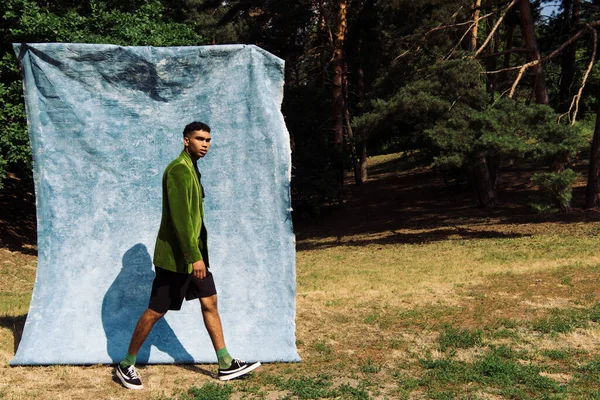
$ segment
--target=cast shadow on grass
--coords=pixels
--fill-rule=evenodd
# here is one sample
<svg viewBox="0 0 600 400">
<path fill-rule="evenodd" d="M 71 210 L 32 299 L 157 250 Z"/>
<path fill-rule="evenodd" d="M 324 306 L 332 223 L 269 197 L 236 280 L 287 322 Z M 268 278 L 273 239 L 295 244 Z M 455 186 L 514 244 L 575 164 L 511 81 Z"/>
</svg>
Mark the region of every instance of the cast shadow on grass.
<svg viewBox="0 0 600 400">
<path fill-rule="evenodd" d="M 0 327 L 10 329 L 13 335 L 14 345 L 14 352 L 16 353 L 21 340 L 27 315 L 27 314 L 16 316 L 0 316 Z"/>
<path fill-rule="evenodd" d="M 498 206 L 490 209 L 479 208 L 476 194 L 463 185 L 451 185 L 437 172 L 429 168 L 411 166 L 411 170 L 403 170 L 398 161 L 393 160 L 370 170 L 370 178 L 362 185 L 354 185 L 349 178 L 345 187 L 345 201 L 343 206 L 322 208 L 318 214 L 308 218 L 296 214 L 294 224 L 297 241 L 326 238 L 384 234 L 385 238 L 380 240 L 381 244 L 396 243 L 425 243 L 447 239 L 457 233 L 467 239 L 516 237 L 506 233 L 489 231 L 490 224 L 513 225 L 512 232 L 520 225 L 546 223 L 571 224 L 575 222 L 600 222 L 600 210 L 583 210 L 584 187 L 575 188 L 573 192 L 573 209 L 571 213 L 536 214 L 531 206 L 540 199 L 540 193 L 528 180 L 535 170 L 524 167 L 504 169 L 497 188 Z M 455 230 L 466 226 L 473 227 L 473 232 L 456 232 Z M 375 241 L 367 240 L 357 244 L 379 243 Z"/>
<path fill-rule="evenodd" d="M 187 364 L 174 364 L 178 367 L 186 370 L 204 375 L 213 379 L 217 379 L 218 377 L 216 373 L 213 373 L 203 368 L 201 368 L 195 365 Z M 112 377 L 112 381 L 118 385 L 122 385 L 120 379 L 113 372 Z M 136 365 L 136 368 L 143 373 L 144 369 L 150 364 L 143 364 L 139 365 Z"/>
<path fill-rule="evenodd" d="M 190 364 L 180 364 L 178 366 L 185 370 L 201 374 L 211 378 L 217 379 L 218 375 L 214 372 L 212 372 L 208 370 L 197 366 L 198 365 Z"/>
<path fill-rule="evenodd" d="M 395 232 L 380 238 L 359 240 L 353 239 L 322 242 L 309 242 L 303 241 L 297 243 L 296 248 L 300 251 L 307 251 L 341 246 L 360 247 L 367 245 L 411 244 L 424 244 L 441 241 L 451 240 L 490 239 L 502 239 L 526 237 L 532 236 L 529 234 L 509 233 L 493 231 L 484 231 L 472 230 L 464 228 L 441 228 L 430 231 L 415 233 L 407 233 Z"/>
</svg>

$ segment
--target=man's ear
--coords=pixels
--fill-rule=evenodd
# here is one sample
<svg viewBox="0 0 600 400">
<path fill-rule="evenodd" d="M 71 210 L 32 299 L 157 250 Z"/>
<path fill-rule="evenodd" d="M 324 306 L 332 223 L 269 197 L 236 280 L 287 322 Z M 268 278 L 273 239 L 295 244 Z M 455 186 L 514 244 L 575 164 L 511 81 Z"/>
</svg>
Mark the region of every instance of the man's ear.
<svg viewBox="0 0 600 400">
<path fill-rule="evenodd" d="M 186 148 L 189 144 L 189 137 L 185 136 L 183 138 L 184 145 Z"/>
</svg>

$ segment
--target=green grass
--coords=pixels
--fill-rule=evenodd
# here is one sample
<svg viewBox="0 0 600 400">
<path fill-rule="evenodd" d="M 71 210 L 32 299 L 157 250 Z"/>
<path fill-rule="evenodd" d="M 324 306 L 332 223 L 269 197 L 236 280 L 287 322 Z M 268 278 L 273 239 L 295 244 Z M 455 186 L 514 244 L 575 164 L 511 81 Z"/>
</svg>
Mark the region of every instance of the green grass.
<svg viewBox="0 0 600 400">
<path fill-rule="evenodd" d="M 307 228 L 298 242 L 296 340 L 302 363 L 267 363 L 248 379 L 222 384 L 192 368 L 169 365 L 141 367 L 146 390 L 135 394 L 136 399 L 152 400 L 233 399 L 490 399 L 600 399 L 600 349 L 596 345 L 600 322 L 600 293 L 597 288 L 600 277 L 600 228 L 595 214 L 543 217 L 508 215 L 506 208 L 489 212 L 469 206 L 468 193 L 460 206 L 437 203 L 438 198 L 412 199 L 414 184 L 432 193 L 418 174 L 405 186 L 387 188 L 377 196 L 388 196 L 382 204 L 376 195 L 364 202 L 351 198 L 344 208 L 324 216 L 322 221 Z M 0 355 L 5 362 L 0 367 L 0 398 L 79 398 L 84 391 L 89 398 L 122 398 L 133 395 L 110 380 L 110 366 L 29 368 L 8 368 L 25 319 L 35 273 L 35 258 L 6 250 L 0 252 Z M 379 172 L 364 186 L 367 196 L 376 189 L 384 174 L 393 174 L 405 164 L 388 155 L 379 160 Z M 198 367 L 214 374 L 215 364 Z M 65 385 L 71 380 L 80 383 L 79 388 Z M 503 175 L 503 185 L 509 182 Z"/>
<path fill-rule="evenodd" d="M 330 355 L 333 351 L 333 347 L 329 344 L 328 344 L 324 341 L 315 341 L 312 346 L 314 350 L 315 350 L 321 354 L 326 356 Z"/>
<path fill-rule="evenodd" d="M 304 376 L 289 378 L 284 378 L 276 376 L 272 377 L 271 383 L 279 389 L 289 391 L 292 395 L 296 396 L 300 399 L 315 399 L 331 397 L 335 397 L 337 392 L 332 386 L 331 376 L 327 375 L 321 375 L 316 377 Z"/>
<path fill-rule="evenodd" d="M 229 385 L 220 385 L 215 383 L 209 382 L 200 387 L 193 387 L 188 390 L 187 394 L 182 396 L 177 400 L 229 400 L 234 389 Z"/>
<path fill-rule="evenodd" d="M 0 316 L 13 316 L 27 313 L 31 296 L 31 293 L 15 292 L 0 292 Z"/>
<path fill-rule="evenodd" d="M 472 362 L 459 361 L 451 358 L 434 359 L 421 359 L 421 365 L 424 371 L 418 382 L 418 386 L 426 389 L 429 397 L 434 398 L 452 398 L 466 392 L 474 392 L 478 390 L 511 398 L 532 399 L 557 396 L 562 397 L 567 389 L 553 380 L 541 375 L 542 369 L 535 364 L 523 362 L 519 354 L 510 348 L 502 346 L 492 348 L 480 357 Z"/>
<path fill-rule="evenodd" d="M 381 371 L 381 365 L 375 362 L 371 359 L 370 358 L 363 362 L 360 366 L 360 371 L 365 374 L 375 374 Z"/>
<path fill-rule="evenodd" d="M 445 325 L 440 335 L 439 341 L 441 350 L 444 351 L 450 348 L 469 348 L 482 345 L 482 333 L 479 329 L 472 330 L 464 329 L 460 329 L 447 325 Z"/>
<path fill-rule="evenodd" d="M 584 328 L 588 326 L 589 322 L 600 322 L 600 305 L 596 304 L 589 308 L 578 309 L 568 308 L 555 308 L 550 311 L 549 315 L 540 319 L 533 321 L 532 326 L 533 330 L 544 334 L 567 333 L 577 328 Z"/>
</svg>

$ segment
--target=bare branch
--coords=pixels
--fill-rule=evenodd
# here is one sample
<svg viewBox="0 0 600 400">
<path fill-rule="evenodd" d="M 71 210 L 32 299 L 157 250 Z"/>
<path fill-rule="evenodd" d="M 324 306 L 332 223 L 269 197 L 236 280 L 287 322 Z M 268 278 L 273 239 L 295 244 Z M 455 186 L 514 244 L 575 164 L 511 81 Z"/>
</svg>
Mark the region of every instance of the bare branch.
<svg viewBox="0 0 600 400">
<path fill-rule="evenodd" d="M 511 53 L 527 53 L 529 50 L 525 48 L 513 48 L 499 52 L 487 54 L 482 55 L 481 58 L 493 57 L 497 57 L 503 55 Z"/>
<path fill-rule="evenodd" d="M 447 56 L 446 55 L 445 60 L 448 60 L 452 55 L 460 44 L 461 44 L 464 39 L 469 33 L 477 24 L 478 23 L 474 21 L 470 21 L 471 25 L 465 32 L 461 38 L 451 50 Z"/>
<path fill-rule="evenodd" d="M 439 26 L 427 32 L 426 35 L 430 34 L 438 30 L 452 28 L 470 24 L 473 25 L 475 21 L 476 20 L 470 20 L 464 22 L 448 25 L 443 26 Z M 477 22 L 482 19 L 484 19 L 494 14 L 495 13 L 488 13 L 488 14 L 481 16 L 476 19 Z"/>
<path fill-rule="evenodd" d="M 570 106 L 568 111 L 560 115 L 557 119 L 557 123 L 560 123 L 562 118 L 566 116 L 568 116 L 569 122 L 571 122 L 571 120 L 570 113 L 574 105 L 576 100 L 576 96 L 575 95 L 572 99 Z"/>
<path fill-rule="evenodd" d="M 509 98 L 512 98 L 516 89 L 516 88 L 524 73 L 531 65 L 530 64 L 534 65 L 538 63 L 533 63 L 535 64 L 530 63 L 523 65 L 520 70 L 518 75 L 510 89 Z"/>
<path fill-rule="evenodd" d="M 520 69 L 524 67 L 526 69 L 539 63 L 543 63 L 547 61 L 561 53 L 564 49 L 577 40 L 589 29 L 593 30 L 600 25 L 600 20 L 597 20 L 588 24 L 574 35 L 566 41 L 558 48 L 545 57 L 525 64 L 502 69 L 493 71 L 486 71 L 481 73 L 486 74 L 494 74 L 506 71 L 510 71 Z"/>
<path fill-rule="evenodd" d="M 435 32 L 440 30 L 458 27 L 466 25 L 471 25 L 463 36 L 459 42 L 460 43 L 468 33 L 480 20 L 485 19 L 497 13 L 497 10 L 484 15 L 480 16 L 476 19 L 458 23 L 446 25 L 440 25 L 423 34 L 419 41 L 419 45 L 417 46 L 416 51 L 420 49 L 421 45 L 429 35 Z M 408 54 L 412 51 L 412 48 L 409 48 L 394 59 L 394 62 Z M 452 18 L 455 18 L 463 7 L 462 6 L 453 14 Z M 514 3 L 519 0 L 513 0 Z M 451 51 L 451 54 L 456 47 Z"/>
<path fill-rule="evenodd" d="M 479 49 L 475 52 L 474 57 L 477 57 L 485 48 L 493 36 L 495 32 L 498 28 L 508 12 L 519 0 L 512 0 L 511 2 L 506 8 L 502 14 L 499 18 L 486 39 Z"/>
<path fill-rule="evenodd" d="M 575 122 L 578 111 L 579 103 L 583 90 L 592 68 L 595 62 L 596 53 L 598 42 L 598 37 L 596 29 L 589 28 L 592 30 L 593 40 L 592 53 L 588 67 L 582 81 L 582 83 L 577 94 L 574 98 L 576 98 L 575 106 L 575 110 L 573 114 L 573 117 L 571 121 L 572 126 Z"/>
</svg>

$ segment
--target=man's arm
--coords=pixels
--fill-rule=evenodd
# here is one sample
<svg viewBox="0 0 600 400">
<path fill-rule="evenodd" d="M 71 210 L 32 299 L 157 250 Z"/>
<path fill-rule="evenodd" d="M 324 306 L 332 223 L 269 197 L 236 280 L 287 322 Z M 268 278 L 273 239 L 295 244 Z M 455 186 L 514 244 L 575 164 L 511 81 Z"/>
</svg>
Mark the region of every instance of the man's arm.
<svg viewBox="0 0 600 400">
<path fill-rule="evenodd" d="M 185 261 L 189 264 L 194 264 L 200 260 L 204 264 L 200 250 L 198 246 L 198 238 L 195 233 L 194 222 L 198 222 L 192 220 L 192 197 L 193 171 L 191 171 L 184 165 L 180 164 L 172 167 L 167 174 L 167 192 L 170 214 L 179 245 L 184 255 Z"/>
</svg>

